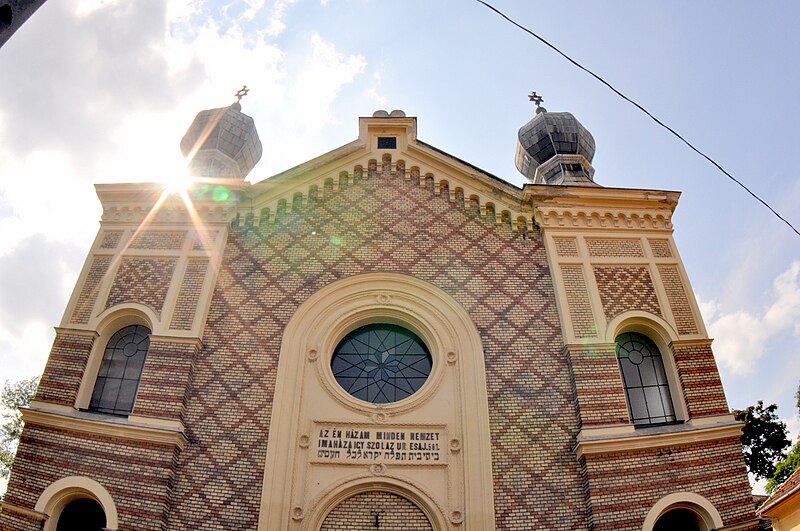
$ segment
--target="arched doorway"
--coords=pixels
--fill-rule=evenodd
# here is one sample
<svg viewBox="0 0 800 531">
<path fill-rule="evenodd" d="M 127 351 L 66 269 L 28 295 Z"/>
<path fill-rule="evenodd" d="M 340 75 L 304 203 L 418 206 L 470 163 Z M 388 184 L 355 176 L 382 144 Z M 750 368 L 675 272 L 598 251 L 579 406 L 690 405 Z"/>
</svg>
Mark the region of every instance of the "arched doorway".
<svg viewBox="0 0 800 531">
<path fill-rule="evenodd" d="M 101 505 L 96 500 L 89 498 L 78 498 L 69 502 L 62 510 L 59 516 L 56 531 L 100 531 L 106 527 L 106 515 Z"/>
<path fill-rule="evenodd" d="M 701 515 L 691 509 L 684 507 L 681 507 L 669 510 L 659 517 L 652 531 L 708 531 L 709 529 Z"/>
<path fill-rule="evenodd" d="M 394 493 L 384 491 L 374 490 L 356 494 L 342 501 L 328 513 L 320 529 L 322 531 L 334 531 L 358 529 L 380 529 L 386 531 L 433 531 L 433 526 L 425 514 L 416 504 L 404 497 Z"/>
</svg>

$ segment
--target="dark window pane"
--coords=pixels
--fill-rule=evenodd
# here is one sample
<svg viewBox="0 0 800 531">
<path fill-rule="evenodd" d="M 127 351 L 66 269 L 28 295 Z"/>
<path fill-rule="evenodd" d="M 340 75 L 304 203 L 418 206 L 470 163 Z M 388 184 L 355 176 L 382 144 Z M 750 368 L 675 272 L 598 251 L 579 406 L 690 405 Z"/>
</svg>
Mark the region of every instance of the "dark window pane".
<svg viewBox="0 0 800 531">
<path fill-rule="evenodd" d="M 146 327 L 138 325 L 132 325 L 123 328 L 112 335 L 106 347 L 90 403 L 90 409 L 102 412 L 123 415 L 130 413 L 132 409 L 142 370 L 149 346 L 149 338 L 150 330 Z"/>
<path fill-rule="evenodd" d="M 657 346 L 646 336 L 636 333 L 620 334 L 616 341 L 616 350 L 626 392 L 632 423 L 643 425 L 668 422 L 674 422 L 676 419 L 662 358 Z"/>
</svg>

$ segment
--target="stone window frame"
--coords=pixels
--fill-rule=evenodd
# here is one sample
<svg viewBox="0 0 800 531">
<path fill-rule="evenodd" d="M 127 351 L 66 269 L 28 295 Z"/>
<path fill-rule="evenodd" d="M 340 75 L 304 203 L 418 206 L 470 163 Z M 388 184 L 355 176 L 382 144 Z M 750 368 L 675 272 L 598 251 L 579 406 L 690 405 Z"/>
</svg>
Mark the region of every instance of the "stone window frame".
<svg viewBox="0 0 800 531">
<path fill-rule="evenodd" d="M 677 367 L 670 344 L 674 341 L 678 341 L 679 337 L 676 330 L 663 318 L 649 312 L 637 310 L 624 312 L 618 315 L 607 324 L 605 341 L 616 346 L 617 337 L 625 333 L 640 333 L 654 342 L 659 351 L 669 385 L 670 395 L 677 424 L 685 422 L 690 419 Z M 615 359 L 619 370 L 620 383 L 624 393 L 624 381 L 618 359 Z M 650 424 L 635 424 L 629 419 L 630 425 L 638 429 L 649 428 Z M 626 394 L 625 401 L 629 408 L 631 408 Z"/>
<path fill-rule="evenodd" d="M 154 330 L 159 321 L 157 315 L 147 306 L 137 303 L 125 303 L 108 309 L 100 315 L 96 331 L 98 335 L 95 339 L 85 367 L 79 390 L 76 396 L 74 407 L 79 410 L 88 410 L 105 350 L 112 336 L 118 331 L 130 325 L 139 325 L 147 327 L 151 332 L 151 339 Z M 134 398 L 131 415 L 136 403 Z"/>
<path fill-rule="evenodd" d="M 82 498 L 89 498 L 98 502 L 102 507 L 106 517 L 106 529 L 110 531 L 117 529 L 119 525 L 117 509 L 114 500 L 104 486 L 95 480 L 82 476 L 70 476 L 58 480 L 49 485 L 38 498 L 35 507 L 35 511 L 48 515 L 42 531 L 56 531 L 57 525 L 62 510 L 72 501 Z"/>
<path fill-rule="evenodd" d="M 676 509 L 689 509 L 699 516 L 703 521 L 708 530 L 716 529 L 724 527 L 723 521 L 718 511 L 710 501 L 701 495 L 691 492 L 685 491 L 670 494 L 658 500 L 649 511 L 645 518 L 642 529 L 644 531 L 652 531 L 659 518 L 671 510 Z"/>
</svg>

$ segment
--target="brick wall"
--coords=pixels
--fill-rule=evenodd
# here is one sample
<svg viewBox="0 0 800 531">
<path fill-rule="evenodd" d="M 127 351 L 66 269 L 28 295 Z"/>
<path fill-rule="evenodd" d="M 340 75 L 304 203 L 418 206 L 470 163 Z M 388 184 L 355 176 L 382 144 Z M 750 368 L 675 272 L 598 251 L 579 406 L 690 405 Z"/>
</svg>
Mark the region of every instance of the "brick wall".
<svg viewBox="0 0 800 531">
<path fill-rule="evenodd" d="M 192 344 L 155 340 L 151 340 L 135 401 L 133 413 L 139 415 L 161 417 L 179 420 L 183 420 L 187 387 L 191 379 L 193 361 L 196 354 L 197 347 Z"/>
<path fill-rule="evenodd" d="M 186 267 L 171 320 L 170 328 L 174 330 L 190 330 L 192 327 L 197 307 L 197 303 L 201 294 L 208 264 L 208 260 L 202 259 L 195 259 L 189 261 Z"/>
<path fill-rule="evenodd" d="M 725 414 L 729 412 L 720 378 L 710 345 L 673 345 L 673 353 L 678 373 L 683 389 L 685 400 L 691 417 L 707 415 Z"/>
<path fill-rule="evenodd" d="M 169 504 L 174 451 L 171 447 L 127 441 L 27 424 L 24 430 L 5 501 L 32 509 L 44 489 L 56 480 L 73 475 L 90 477 L 103 485 L 115 501 L 120 522 L 120 531 L 137 530 L 166 530 L 164 519 Z M 0 517 L 0 529 L 15 529 L 4 512 Z"/>
<path fill-rule="evenodd" d="M 661 312 L 650 273 L 646 266 L 594 266 L 594 272 L 606 317 L 610 319 L 624 311 L 637 309 L 648 311 L 661 317 Z"/>
<path fill-rule="evenodd" d="M 641 530 L 643 521 L 650 508 L 662 497 L 678 491 L 694 492 L 708 499 L 720 513 L 726 526 L 754 518 L 754 511 L 741 448 L 737 437 L 724 440 L 691 445 L 667 447 L 635 451 L 584 456 L 586 488 L 590 498 L 590 524 L 592 529 L 614 531 Z M 750 529 L 757 529 L 757 524 Z"/>
<path fill-rule="evenodd" d="M 196 359 L 186 418 L 192 444 L 180 456 L 170 529 L 188 530 L 200 527 L 253 529 L 257 526 L 273 391 L 283 330 L 298 306 L 312 294 L 333 281 L 363 272 L 384 270 L 409 274 L 433 284 L 452 295 L 467 311 L 478 328 L 485 348 L 497 524 L 499 529 L 585 528 L 585 507 L 578 468 L 572 449 L 578 428 L 567 360 L 561 351 L 563 345 L 551 279 L 541 237 L 537 233 L 522 235 L 436 193 L 425 178 L 418 185 L 372 163 L 366 177 L 334 194 L 327 185 L 313 202 L 304 202 L 278 216 L 275 223 L 233 230 L 229 235 L 207 321 L 204 346 Z"/>
<path fill-rule="evenodd" d="M 168 290 L 176 263 L 176 258 L 124 258 L 121 262 L 113 282 L 106 304 L 106 309 L 123 302 L 137 302 L 147 305 L 160 312 Z"/>
<path fill-rule="evenodd" d="M 588 290 L 585 279 L 582 265 L 560 265 L 561 269 L 571 322 L 573 326 L 573 330 L 576 337 L 594 338 L 597 337 L 597 328 L 592 311 Z"/>
<path fill-rule="evenodd" d="M 123 233 L 122 231 L 106 231 L 103 235 L 101 243 L 100 248 L 105 249 L 115 249 L 118 245 Z"/>
<path fill-rule="evenodd" d="M 109 256 L 95 256 L 92 261 L 82 287 L 71 318 L 71 323 L 84 324 L 88 323 L 92 309 L 98 295 L 99 288 L 108 269 L 113 259 Z"/>
<path fill-rule="evenodd" d="M 373 511 L 381 511 L 379 518 L 379 528 L 386 531 L 433 531 L 433 527 L 423 511 L 412 502 L 403 497 L 392 493 L 376 491 L 372 491 L 355 495 L 345 500 L 331 510 L 325 519 L 321 527 L 321 531 L 362 531 L 376 528 Z"/>
<path fill-rule="evenodd" d="M 670 245 L 668 240 L 664 239 L 649 239 L 648 241 L 652 252 L 654 257 L 659 258 L 670 258 L 673 256 L 671 250 Z"/>
<path fill-rule="evenodd" d="M 683 283 L 679 274 L 677 266 L 667 265 L 658 265 L 659 275 L 667 295 L 667 299 L 673 314 L 677 328 L 678 334 L 697 334 L 698 330 L 694 318 Z"/>
<path fill-rule="evenodd" d="M 146 230 L 140 232 L 134 236 L 130 243 L 130 248 L 135 249 L 170 250 L 175 250 L 181 248 L 186 235 L 186 231 L 150 231 Z"/>
<path fill-rule="evenodd" d="M 557 238 L 559 237 L 553 239 L 557 255 L 561 257 L 578 257 L 579 255 L 577 244 L 577 240 L 574 238 Z"/>
<path fill-rule="evenodd" d="M 629 419 L 626 399 L 614 344 L 605 348 L 569 346 L 567 352 L 572 373 L 576 397 L 576 404 L 582 427 L 613 424 L 629 424 Z"/>
<path fill-rule="evenodd" d="M 585 242 L 590 256 L 599 257 L 644 257 L 644 252 L 640 240 L 636 239 L 622 239 L 586 238 Z"/>
<path fill-rule="evenodd" d="M 93 337 L 57 332 L 51 352 L 37 391 L 36 400 L 52 402 L 70 406 L 74 405 L 83 375 L 93 344 Z"/>
</svg>

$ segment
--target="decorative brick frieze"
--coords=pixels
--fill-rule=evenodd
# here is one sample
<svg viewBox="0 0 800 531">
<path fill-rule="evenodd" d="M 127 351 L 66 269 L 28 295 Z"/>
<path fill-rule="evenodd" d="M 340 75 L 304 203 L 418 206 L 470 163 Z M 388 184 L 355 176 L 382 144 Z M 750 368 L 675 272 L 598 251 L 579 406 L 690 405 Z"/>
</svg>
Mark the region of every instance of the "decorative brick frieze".
<svg viewBox="0 0 800 531">
<path fill-rule="evenodd" d="M 197 309 L 197 305 L 203 288 L 208 264 L 208 260 L 202 259 L 190 259 L 187 264 L 171 319 L 170 328 L 174 330 L 191 330 Z"/>
<path fill-rule="evenodd" d="M 57 331 L 53 346 L 36 394 L 36 400 L 73 406 L 83 377 L 84 371 L 92 349 L 94 338 L 92 334 L 73 334 Z"/>
<path fill-rule="evenodd" d="M 562 237 L 555 237 L 553 240 L 557 256 L 562 257 L 579 257 L 579 252 L 576 238 Z"/>
<path fill-rule="evenodd" d="M 606 317 L 610 319 L 622 312 L 629 310 L 644 310 L 660 316 L 662 315 L 651 276 L 648 268 L 644 266 L 604 266 L 596 265 L 593 270 Z"/>
<path fill-rule="evenodd" d="M 645 256 L 640 239 L 621 239 L 599 238 L 586 238 L 585 242 L 590 256 L 595 257 L 633 257 L 637 258 Z"/>
<path fill-rule="evenodd" d="M 122 237 L 123 231 L 105 231 L 100 246 L 101 249 L 116 249 Z"/>
<path fill-rule="evenodd" d="M 177 258 L 123 258 L 115 277 L 106 304 L 106 309 L 123 302 L 137 302 L 147 305 L 160 312 L 170 285 Z"/>
<path fill-rule="evenodd" d="M 423 511 L 412 502 L 403 497 L 393 493 L 377 491 L 371 491 L 358 494 L 348 498 L 332 509 L 325 519 L 321 527 L 321 531 L 361 531 L 378 527 L 383 530 L 394 531 L 433 531 L 433 527 Z M 377 511 L 378 521 L 373 514 Z"/>
<path fill-rule="evenodd" d="M 681 384 L 683 389 L 684 397 L 690 417 L 724 414 L 729 412 L 724 392 L 709 341 L 702 342 L 687 342 L 683 344 L 675 342 L 671 346 Z"/>
<path fill-rule="evenodd" d="M 193 364 L 199 344 L 191 342 L 183 342 L 152 336 L 134 405 L 133 414 L 137 415 L 158 417 L 179 420 L 183 420 L 186 401 L 186 392 L 191 379 Z"/>
<path fill-rule="evenodd" d="M 698 334 L 698 329 L 689 302 L 686 291 L 679 272 L 677 266 L 671 265 L 658 265 L 659 275 L 667 297 L 677 328 L 678 334 Z"/>
<path fill-rule="evenodd" d="M 667 239 L 648 239 L 648 240 L 653 256 L 657 258 L 672 258 L 673 256 L 669 242 Z"/>
<path fill-rule="evenodd" d="M 112 261 L 112 256 L 95 256 L 92 261 L 87 274 L 85 278 L 71 317 L 70 322 L 76 324 L 85 324 L 89 322 L 92 310 L 98 295 L 99 289 L 105 275 Z"/>
<path fill-rule="evenodd" d="M 186 231 L 167 231 L 143 230 L 134 235 L 129 246 L 132 249 L 165 250 L 174 250 L 181 249 L 186 235 Z"/>
<path fill-rule="evenodd" d="M 569 315 L 575 337 L 581 338 L 596 338 L 598 333 L 592 310 L 588 291 L 582 265 L 560 265 L 569 311 Z"/>
<path fill-rule="evenodd" d="M 582 456 L 581 460 L 590 510 L 589 529 L 613 531 L 640 530 L 649 509 L 664 496 L 679 492 L 691 492 L 704 497 L 719 511 L 725 525 L 739 524 L 754 518 L 754 511 L 740 443 L 737 437 L 679 446 L 662 446 L 633 451 Z M 755 524 L 745 528 L 754 531 L 759 527 Z"/>
<path fill-rule="evenodd" d="M 566 355 L 569 361 L 576 400 L 576 407 L 581 427 L 597 426 L 629 423 L 628 409 L 619 366 L 614 345 L 593 346 L 568 345 L 566 349 Z"/>
<path fill-rule="evenodd" d="M 97 481 L 106 488 L 114 500 L 119 517 L 121 531 L 140 529 L 155 530 L 167 530 L 166 519 L 174 473 L 174 460 L 177 451 L 174 447 L 126 440 L 35 425 L 28 422 L 23 433 L 5 501 L 32 510 L 40 495 L 51 483 L 68 476 L 85 476 Z M 15 526 L 19 520 L 13 513 L 4 511 L 0 515 L 0 529 L 21 529 Z"/>
</svg>

